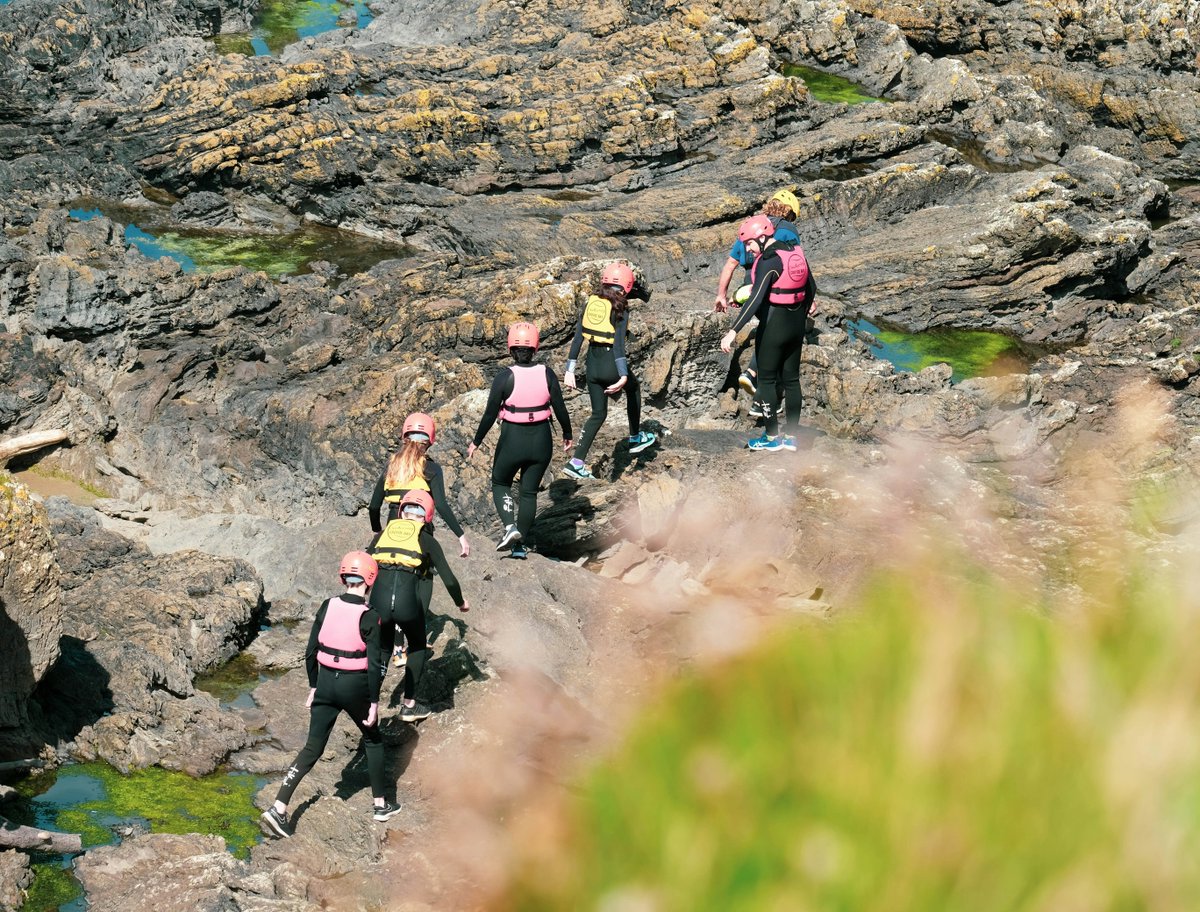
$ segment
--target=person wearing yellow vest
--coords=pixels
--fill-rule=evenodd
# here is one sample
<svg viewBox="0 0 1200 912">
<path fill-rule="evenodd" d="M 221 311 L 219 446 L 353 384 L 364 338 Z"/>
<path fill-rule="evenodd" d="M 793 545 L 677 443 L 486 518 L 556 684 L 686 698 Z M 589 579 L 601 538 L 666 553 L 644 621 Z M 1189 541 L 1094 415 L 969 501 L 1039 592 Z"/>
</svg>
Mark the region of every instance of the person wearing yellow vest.
<svg viewBox="0 0 1200 912">
<path fill-rule="evenodd" d="M 428 656 L 426 613 L 432 585 L 424 589 L 420 584 L 436 571 L 459 610 L 468 612 L 469 606 L 440 546 L 430 531 L 434 513 L 433 499 L 427 491 L 411 490 L 402 497 L 399 515 L 387 523 L 368 549 L 378 563 L 379 571 L 378 581 L 371 591 L 370 606 L 379 615 L 381 626 L 381 645 L 385 656 L 392 651 L 396 625 L 400 628 L 408 644 L 408 654 L 403 685 L 402 721 L 412 722 L 429 717 L 431 709 L 416 700 L 415 696 Z"/>
<path fill-rule="evenodd" d="M 400 449 L 391 455 L 383 473 L 379 477 L 368 506 L 368 514 L 372 532 L 378 534 L 384 529 L 381 516 L 385 503 L 387 508 L 387 521 L 397 517 L 402 497 L 412 490 L 427 490 L 432 497 L 438 514 L 458 540 L 462 558 L 470 555 L 470 545 L 465 533 L 446 497 L 442 468 L 427 452 L 436 442 L 437 430 L 435 421 L 430 414 L 415 412 L 406 417 L 402 427 L 402 443 Z M 420 583 L 422 599 L 426 605 L 432 600 L 432 578 L 424 578 Z M 393 663 L 398 666 L 405 662 L 405 654 L 401 645 L 395 644 L 393 654 Z"/>
<path fill-rule="evenodd" d="M 578 479 L 589 480 L 595 478 L 585 463 L 591 444 L 607 417 L 609 398 L 625 394 L 630 433 L 628 438 L 629 452 L 636 454 L 657 443 L 657 436 L 640 428 L 641 406 L 640 387 L 637 377 L 629 370 L 626 352 L 629 295 L 635 284 L 634 272 L 624 263 L 611 263 L 602 271 L 598 291 L 588 297 L 580 316 L 569 352 L 564 378 L 565 386 L 577 388 L 575 373 L 577 361 L 584 339 L 589 343 L 585 374 L 592 412 L 584 427 L 572 458 L 563 470 L 563 474 Z"/>
<path fill-rule="evenodd" d="M 289 767 L 273 804 L 259 817 L 262 830 L 272 837 L 289 838 L 292 834 L 286 809 L 297 786 L 323 754 L 340 712 L 346 712 L 362 733 L 373 800 L 373 819 L 383 822 L 401 811 L 400 805 L 385 798 L 384 746 L 378 725 L 378 706 L 384 654 L 379 643 L 380 622 L 378 614 L 367 607 L 367 595 L 378 576 L 378 565 L 370 555 L 357 550 L 343 556 L 338 573 L 346 589 L 343 595 L 325 600 L 317 611 L 305 653 L 305 665 L 310 686 L 306 704 L 310 709 L 310 724 L 306 743 Z"/>
<path fill-rule="evenodd" d="M 504 529 L 496 550 L 509 550 L 512 557 L 525 559 L 531 529 L 536 515 L 538 488 L 552 458 L 551 416 L 556 417 L 562 429 L 564 450 L 569 450 L 572 443 L 571 422 L 557 378 L 546 365 L 532 363 L 540 342 L 537 326 L 529 322 L 518 322 L 508 328 L 507 346 L 515 364 L 504 368 L 494 378 L 486 407 L 473 440 L 467 451 L 467 458 L 471 458 L 497 420 L 501 422 L 500 436 L 495 450 L 491 475 L 494 504 Z M 512 486 L 519 472 L 520 478 L 519 507 L 512 499 Z"/>
</svg>

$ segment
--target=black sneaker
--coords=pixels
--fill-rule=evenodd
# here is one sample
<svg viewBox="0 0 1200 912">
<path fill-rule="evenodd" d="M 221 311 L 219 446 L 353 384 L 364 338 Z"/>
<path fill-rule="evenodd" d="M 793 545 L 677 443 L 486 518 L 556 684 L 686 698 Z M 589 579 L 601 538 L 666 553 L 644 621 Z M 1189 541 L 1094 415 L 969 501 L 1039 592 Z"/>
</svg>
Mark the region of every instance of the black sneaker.
<svg viewBox="0 0 1200 912">
<path fill-rule="evenodd" d="M 495 549 L 498 551 L 510 550 L 514 545 L 520 542 L 522 537 L 515 524 L 510 524 L 506 529 L 502 538 Z"/>
<path fill-rule="evenodd" d="M 292 834 L 289 827 L 286 813 L 281 814 L 272 806 L 260 815 L 260 827 L 266 835 L 276 838 L 290 838 Z"/>
<path fill-rule="evenodd" d="M 510 557 L 516 559 L 523 560 L 527 559 L 528 549 L 522 544 L 516 544 L 511 550 Z"/>
<path fill-rule="evenodd" d="M 377 805 L 373 807 L 373 820 L 382 822 L 387 820 L 399 813 L 403 807 L 396 802 L 386 801 L 381 807 Z"/>
<path fill-rule="evenodd" d="M 429 707 L 417 701 L 412 706 L 402 705 L 400 719 L 405 722 L 413 722 L 425 719 L 431 715 L 432 711 Z"/>
</svg>

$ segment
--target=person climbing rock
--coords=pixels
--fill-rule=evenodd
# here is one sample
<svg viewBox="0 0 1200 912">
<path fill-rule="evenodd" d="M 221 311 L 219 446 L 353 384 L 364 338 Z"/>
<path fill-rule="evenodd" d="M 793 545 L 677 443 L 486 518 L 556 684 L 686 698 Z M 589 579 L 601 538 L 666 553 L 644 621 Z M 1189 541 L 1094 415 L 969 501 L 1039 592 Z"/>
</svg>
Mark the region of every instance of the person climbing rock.
<svg viewBox="0 0 1200 912">
<path fill-rule="evenodd" d="M 548 366 L 532 363 L 540 343 L 538 329 L 532 322 L 517 322 L 508 329 L 507 345 L 515 363 L 501 370 L 493 381 L 487 405 L 467 454 L 469 460 L 483 442 L 498 417 L 501 421 L 500 437 L 495 449 L 491 477 L 494 503 L 504 529 L 496 550 L 510 550 L 514 558 L 526 557 L 530 532 L 536 514 L 538 489 L 552 457 L 551 414 L 556 417 L 562 429 L 564 452 L 572 446 L 572 428 L 558 380 Z M 512 485 L 520 474 L 519 504 L 513 504 Z"/>
<path fill-rule="evenodd" d="M 470 544 L 463 529 L 446 497 L 442 468 L 427 452 L 436 442 L 436 423 L 432 416 L 418 411 L 406 416 L 402 428 L 400 449 L 393 453 L 377 482 L 368 507 L 368 514 L 372 532 L 376 534 L 382 532 L 381 511 L 387 505 L 387 521 L 397 517 L 401 500 L 410 490 L 425 490 L 431 494 L 438 514 L 458 540 L 462 558 L 470 555 Z M 406 657 L 403 644 L 398 642 L 394 647 L 392 661 L 397 667 L 404 664 Z M 426 578 L 421 581 L 423 602 L 428 605 L 432 598 L 432 578 Z"/>
<path fill-rule="evenodd" d="M 292 835 L 286 808 L 296 788 L 323 753 L 339 713 L 346 712 L 362 733 L 373 800 L 373 819 L 384 822 L 401 810 L 401 806 L 385 797 L 384 745 L 378 726 L 378 705 L 384 655 L 379 643 L 380 621 L 378 614 L 367 607 L 367 595 L 379 575 L 376 560 L 360 550 L 345 554 L 338 571 L 346 592 L 323 602 L 315 617 L 304 657 L 310 688 L 306 704 L 311 709 L 307 742 L 289 767 L 272 805 L 260 816 L 260 826 L 268 836 L 287 838 Z"/>
<path fill-rule="evenodd" d="M 469 606 L 440 546 L 430 530 L 435 508 L 433 499 L 428 491 L 416 489 L 405 494 L 400 503 L 398 516 L 387 523 L 368 549 L 378 563 L 378 581 L 372 589 L 369 605 L 378 614 L 381 624 L 381 648 L 385 656 L 391 652 L 396 626 L 400 629 L 408 645 L 400 719 L 407 722 L 419 721 L 431 715 L 430 707 L 416 701 L 416 693 L 428 656 L 426 624 L 427 598 L 423 593 L 431 593 L 433 587 L 424 588 L 420 585 L 436 570 L 453 602 L 463 612 L 469 611 Z"/>
<path fill-rule="evenodd" d="M 739 228 L 738 237 L 756 257 L 751 270 L 751 294 L 730 329 L 721 340 L 720 349 L 726 353 L 731 352 L 738 332 L 756 316 L 760 316 L 755 338 L 755 350 L 760 370 L 758 392 L 765 422 L 762 436 L 747 442 L 750 449 L 768 451 L 796 449 L 795 437 L 801 408 L 800 363 L 809 312 L 815 297 L 815 281 L 799 244 L 774 240 L 775 227 L 768 216 L 760 215 L 745 220 Z M 786 424 L 783 435 L 779 434 L 779 407 L 786 400 Z"/>
<path fill-rule="evenodd" d="M 635 278 L 632 269 L 623 263 L 612 263 L 603 269 L 597 291 L 588 297 L 578 321 L 563 379 L 566 386 L 577 389 L 575 374 L 577 360 L 584 340 L 589 341 L 585 376 L 592 412 L 577 443 L 574 456 L 563 469 L 563 474 L 573 478 L 589 480 L 595 478 L 586 463 L 591 444 L 607 417 L 609 399 L 625 395 L 630 434 L 628 438 L 629 453 L 636 454 L 657 443 L 657 435 L 640 429 L 641 407 L 640 384 L 628 366 L 626 344 L 629 310 L 629 295 L 634 290 Z"/>
<path fill-rule="evenodd" d="M 731 307 L 738 307 L 747 300 L 750 291 L 749 273 L 755 258 L 747 249 L 743 241 L 739 237 L 733 244 L 719 277 L 715 308 L 716 312 L 724 312 Z M 762 214 L 770 218 L 775 228 L 774 238 L 778 242 L 799 243 L 799 235 L 794 223 L 799 213 L 799 202 L 793 193 L 786 189 L 781 189 L 771 196 L 764 206 Z M 739 386 L 753 397 L 756 397 L 758 368 L 753 354 L 749 364 L 739 377 Z M 747 282 L 740 287 L 731 300 L 728 291 L 732 277 L 738 266 L 746 270 Z M 752 417 L 762 417 L 761 403 L 754 398 L 749 412 Z"/>
</svg>

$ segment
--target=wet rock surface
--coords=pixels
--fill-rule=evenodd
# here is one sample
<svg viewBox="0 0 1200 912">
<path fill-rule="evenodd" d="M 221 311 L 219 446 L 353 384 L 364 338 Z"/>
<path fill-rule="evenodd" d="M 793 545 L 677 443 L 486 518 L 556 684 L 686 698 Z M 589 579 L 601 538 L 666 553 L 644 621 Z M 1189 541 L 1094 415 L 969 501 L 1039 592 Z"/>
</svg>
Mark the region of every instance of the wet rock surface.
<svg viewBox="0 0 1200 912">
<path fill-rule="evenodd" d="M 100 490 L 96 508 L 20 503 L 0 532 L 0 599 L 31 645 L 15 681 L 0 677 L 0 744 L 57 743 L 65 754 L 204 772 L 223 762 L 274 779 L 259 798 L 264 807 L 304 736 L 302 648 L 340 552 L 367 544 L 366 499 L 409 410 L 433 412 L 449 496 L 475 548 L 465 561 L 438 530 L 474 608 L 463 616 L 435 589 L 433 658 L 421 693 L 439 712 L 418 727 L 399 722 L 393 669 L 382 723 L 403 814 L 375 827 L 356 732 L 345 719 L 295 799 L 297 836 L 236 862 L 210 837 L 143 836 L 86 855 L 79 865 L 92 909 L 116 908 L 136 881 L 159 908 L 336 909 L 342 895 L 381 905 L 388 877 L 402 871 L 415 909 L 457 895 L 439 860 L 464 833 L 487 833 L 552 755 L 590 750 L 635 691 L 645 665 L 689 662 L 698 650 L 735 648 L 760 622 L 731 596 L 751 584 L 764 613 L 824 618 L 879 555 L 869 530 L 848 523 L 864 502 L 880 528 L 913 509 L 938 516 L 1014 572 L 1054 575 L 1054 554 L 1072 542 L 1070 459 L 1114 444 L 1132 388 L 1163 409 L 1154 483 L 1193 490 L 1200 389 L 1200 324 L 1195 311 L 1200 222 L 1196 136 L 1198 22 L 1189 4 L 898 2 L 595 4 L 372 3 L 372 24 L 304 39 L 274 57 L 222 56 L 205 37 L 247 27 L 251 4 L 15 0 L 0 11 L 0 237 L 0 435 L 62 427 L 72 445 L 28 458 Z M 655 293 L 634 311 L 631 359 L 644 381 L 645 423 L 662 445 L 631 457 L 619 405 L 593 447 L 595 484 L 547 474 L 529 562 L 495 556 L 489 469 L 496 431 L 471 462 L 465 458 L 512 320 L 534 319 L 543 331 L 540 358 L 561 374 L 576 315 L 607 257 L 635 262 Z M 799 226 L 821 293 L 804 360 L 804 450 L 787 461 L 741 449 L 752 425 L 735 384 L 749 347 L 731 361 L 716 350 L 727 319 L 711 312 L 716 276 L 737 223 L 784 185 L 800 198 Z M 238 266 L 202 274 L 141 254 L 135 228 L 103 216 L 79 222 L 68 211 L 95 199 L 168 215 L 181 231 L 286 233 L 309 221 L 402 246 L 407 253 L 362 271 L 325 264 L 279 280 Z M 947 365 L 899 373 L 845 325 L 858 317 L 901 330 L 985 329 L 1019 339 L 1033 362 L 1028 372 L 952 383 Z M 256 688 L 253 709 L 224 707 L 193 680 L 248 646 L 260 664 L 293 670 Z M 884 100 L 855 105 L 822 100 L 792 63 L 843 75 Z M 1015 541 L 1041 543 L 1031 567 L 1007 557 Z M 569 399 L 577 433 L 588 413 L 586 396 Z M 486 884 L 495 872 L 476 864 L 463 879 Z M 761 546 L 763 515 L 778 532 Z M 714 502 L 733 517 L 713 527 Z"/>
</svg>

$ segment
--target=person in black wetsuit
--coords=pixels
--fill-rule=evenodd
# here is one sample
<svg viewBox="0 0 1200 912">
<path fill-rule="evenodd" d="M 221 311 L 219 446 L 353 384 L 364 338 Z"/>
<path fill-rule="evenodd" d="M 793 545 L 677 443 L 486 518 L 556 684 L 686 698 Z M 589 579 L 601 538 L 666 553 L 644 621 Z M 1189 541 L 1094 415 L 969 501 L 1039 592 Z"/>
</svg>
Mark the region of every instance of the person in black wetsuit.
<svg viewBox="0 0 1200 912">
<path fill-rule="evenodd" d="M 807 321 L 815 296 L 815 282 L 799 244 L 772 240 L 775 226 L 766 215 L 746 219 L 739 228 L 739 237 L 756 257 L 753 267 L 750 295 L 730 329 L 722 339 L 720 347 L 723 352 L 730 353 L 739 330 L 755 317 L 761 315 L 755 336 L 755 348 L 759 369 L 758 398 L 762 405 L 764 428 L 762 436 L 749 441 L 747 446 L 756 451 L 796 450 L 795 432 L 798 428 L 801 405 L 800 366 L 803 340 L 807 330 Z M 786 422 L 783 435 L 779 434 L 778 410 L 784 400 L 786 404 Z"/>
<path fill-rule="evenodd" d="M 602 271 L 598 293 L 589 297 L 580 316 L 569 352 L 563 383 L 576 389 L 575 367 L 585 337 L 589 344 L 585 376 L 592 410 L 572 457 L 562 473 L 573 478 L 589 480 L 595 477 L 585 464 L 591 444 L 607 417 L 608 399 L 625 393 L 630 433 L 628 440 L 630 453 L 637 454 L 657 442 L 656 434 L 640 430 L 641 399 L 638 379 L 629 369 L 625 351 L 628 322 L 628 296 L 635 286 L 634 272 L 623 263 L 612 263 Z"/>
<path fill-rule="evenodd" d="M 524 558 L 529 535 L 536 513 L 538 488 L 551 460 L 553 450 L 550 423 L 552 413 L 562 427 L 564 451 L 572 446 L 571 423 L 557 378 L 546 365 L 531 363 L 539 344 L 538 329 L 533 323 L 519 322 L 508 328 L 508 347 L 515 364 L 500 371 L 493 381 L 487 405 L 467 454 L 471 458 L 497 419 L 501 419 L 500 437 L 495 449 L 491 476 L 494 504 L 505 529 L 496 550 L 511 550 L 513 557 Z M 514 508 L 511 489 L 518 472 L 520 476 L 519 507 Z"/>
<path fill-rule="evenodd" d="M 429 717 L 430 707 L 416 701 L 415 695 L 428 657 L 426 633 L 426 612 L 428 604 L 420 584 L 436 570 L 452 599 L 461 612 L 469 611 L 469 606 L 441 548 L 429 529 L 434 513 L 433 499 L 427 491 L 412 490 L 401 500 L 399 517 L 390 520 L 368 549 L 379 563 L 379 577 L 370 594 L 370 607 L 379 614 L 381 625 L 381 647 L 385 656 L 391 652 L 396 626 L 400 628 L 408 644 L 408 654 L 403 685 L 402 721 L 412 722 Z"/>
<path fill-rule="evenodd" d="M 384 822 L 402 809 L 398 804 L 385 798 L 384 746 L 378 725 L 378 705 L 384 655 L 379 642 L 380 621 L 376 612 L 368 609 L 366 596 L 378 574 L 377 562 L 368 554 L 358 551 L 345 554 L 338 569 L 346 591 L 343 595 L 325 600 L 318 610 L 305 651 L 305 664 L 310 686 L 306 705 L 311 708 L 308 739 L 288 770 L 273 804 L 260 816 L 260 827 L 270 836 L 287 838 L 292 835 L 286 808 L 296 788 L 322 755 L 338 716 L 344 710 L 362 732 L 373 799 L 373 818 Z"/>
<path fill-rule="evenodd" d="M 438 514 L 458 539 L 461 557 L 469 557 L 470 545 L 465 533 L 446 497 L 442 469 L 427 451 L 436 443 L 436 424 L 432 416 L 417 411 L 406 418 L 402 428 L 402 444 L 400 449 L 390 457 L 384 472 L 379 477 L 367 508 L 372 533 L 378 534 L 383 530 L 382 509 L 387 503 L 387 521 L 398 517 L 401 499 L 411 490 L 426 490 L 432 497 Z M 419 582 L 420 596 L 425 605 L 431 604 L 433 577 L 423 577 Z M 393 650 L 392 663 L 398 667 L 406 662 L 406 656 L 402 643 L 396 643 Z"/>
</svg>

